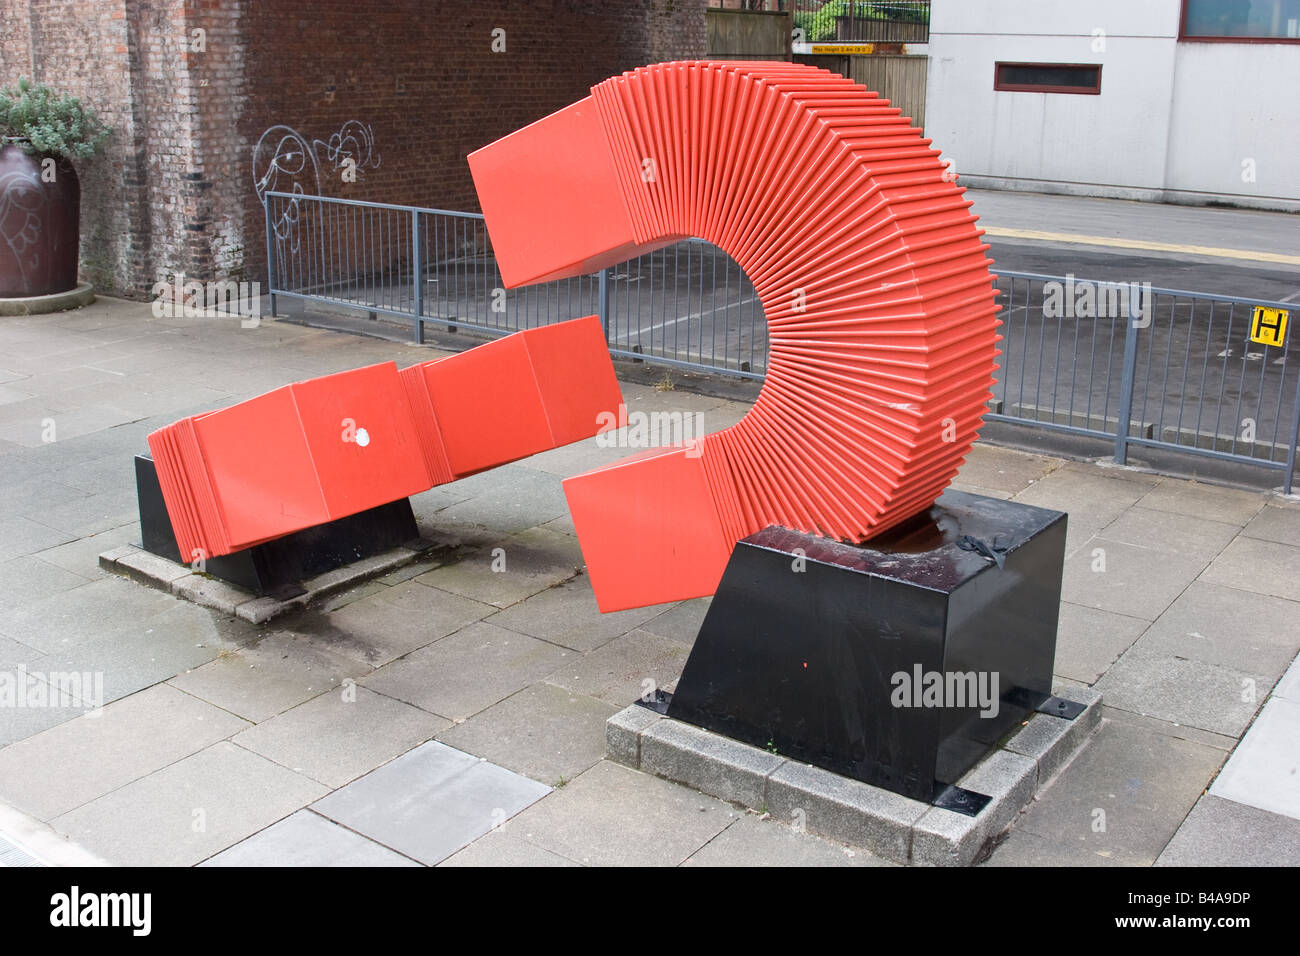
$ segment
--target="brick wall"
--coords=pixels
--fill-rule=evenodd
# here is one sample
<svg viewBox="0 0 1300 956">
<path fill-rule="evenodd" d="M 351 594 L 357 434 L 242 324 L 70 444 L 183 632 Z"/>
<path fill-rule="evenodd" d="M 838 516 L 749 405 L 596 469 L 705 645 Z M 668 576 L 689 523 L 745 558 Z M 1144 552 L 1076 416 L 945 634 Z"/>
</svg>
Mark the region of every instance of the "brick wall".
<svg viewBox="0 0 1300 956">
<path fill-rule="evenodd" d="M 591 84 L 644 63 L 706 55 L 704 0 L 533 0 L 275 0 L 0 0 L 0 84 L 9 84 L 35 64 L 36 79 L 80 96 L 115 128 L 107 153 L 83 164 L 83 258 L 87 273 L 100 287 L 144 296 L 156 279 L 181 271 L 193 278 L 264 275 L 264 222 L 254 186 L 253 151 L 261 135 L 273 125 L 289 126 L 308 140 L 326 141 L 350 120 L 372 129 L 379 164 L 346 183 L 320 149 L 321 191 L 326 195 L 457 209 L 477 209 L 465 157 L 469 152 L 586 94 Z"/>
</svg>

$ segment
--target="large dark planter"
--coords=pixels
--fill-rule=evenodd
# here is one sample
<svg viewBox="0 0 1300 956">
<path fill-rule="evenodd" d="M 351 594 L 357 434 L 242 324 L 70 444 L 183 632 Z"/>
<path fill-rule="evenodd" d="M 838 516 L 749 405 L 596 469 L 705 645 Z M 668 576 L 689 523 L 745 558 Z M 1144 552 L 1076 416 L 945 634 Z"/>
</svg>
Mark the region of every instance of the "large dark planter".
<svg viewBox="0 0 1300 956">
<path fill-rule="evenodd" d="M 56 157 L 53 181 L 42 181 L 42 156 L 26 154 L 18 145 L 0 147 L 0 298 L 43 296 L 67 291 L 77 287 L 79 252 L 79 216 L 80 184 L 71 162 Z"/>
</svg>

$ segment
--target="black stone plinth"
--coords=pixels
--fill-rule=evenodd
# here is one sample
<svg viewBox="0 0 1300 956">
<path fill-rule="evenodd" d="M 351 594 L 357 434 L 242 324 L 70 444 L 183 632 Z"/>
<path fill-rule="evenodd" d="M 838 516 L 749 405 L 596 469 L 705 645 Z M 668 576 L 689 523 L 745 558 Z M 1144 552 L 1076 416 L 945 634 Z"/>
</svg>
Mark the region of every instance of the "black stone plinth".
<svg viewBox="0 0 1300 956">
<path fill-rule="evenodd" d="M 302 592 L 301 581 L 416 540 L 420 534 L 408 499 L 404 498 L 357 514 L 312 527 L 227 555 L 205 559 L 204 570 L 210 575 L 260 595 L 290 596 Z M 182 560 L 151 456 L 136 456 L 135 463 L 143 550 L 182 564 L 191 562 Z"/>
<path fill-rule="evenodd" d="M 1059 512 L 950 490 L 926 514 L 860 547 L 774 526 L 737 543 L 668 708 L 668 715 L 765 749 L 921 800 L 932 801 L 1051 693 L 1067 517 Z M 947 675 L 975 675 L 974 699 L 923 693 L 942 674 L 945 689 L 960 689 Z M 991 702 L 995 674 L 997 705 Z"/>
</svg>

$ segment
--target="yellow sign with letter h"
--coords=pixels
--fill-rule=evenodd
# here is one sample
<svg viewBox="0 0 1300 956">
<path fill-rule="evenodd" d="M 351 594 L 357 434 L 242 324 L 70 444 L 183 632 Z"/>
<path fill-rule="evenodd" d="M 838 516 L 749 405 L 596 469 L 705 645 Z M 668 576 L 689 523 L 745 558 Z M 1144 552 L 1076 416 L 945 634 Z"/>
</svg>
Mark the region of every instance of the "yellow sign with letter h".
<svg viewBox="0 0 1300 956">
<path fill-rule="evenodd" d="M 1251 324 L 1250 341 L 1268 346 L 1282 347 L 1285 342 L 1289 313 L 1285 310 L 1260 306 L 1255 308 Z"/>
</svg>

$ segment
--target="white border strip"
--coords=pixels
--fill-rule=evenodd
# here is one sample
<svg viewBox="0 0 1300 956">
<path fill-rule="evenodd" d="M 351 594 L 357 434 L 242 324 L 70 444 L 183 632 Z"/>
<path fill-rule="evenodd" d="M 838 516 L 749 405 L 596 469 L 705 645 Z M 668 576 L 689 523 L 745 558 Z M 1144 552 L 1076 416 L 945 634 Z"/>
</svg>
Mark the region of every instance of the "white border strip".
<svg viewBox="0 0 1300 956">
<path fill-rule="evenodd" d="M 0 802 L 0 835 L 45 865 L 55 867 L 105 867 L 110 865 L 98 856 L 70 841 L 43 823 L 5 804 Z"/>
</svg>

